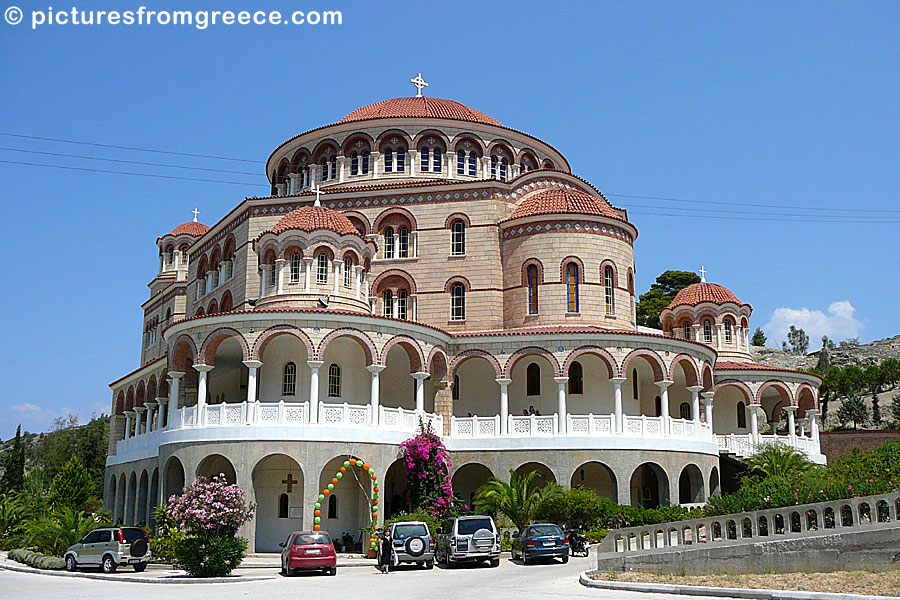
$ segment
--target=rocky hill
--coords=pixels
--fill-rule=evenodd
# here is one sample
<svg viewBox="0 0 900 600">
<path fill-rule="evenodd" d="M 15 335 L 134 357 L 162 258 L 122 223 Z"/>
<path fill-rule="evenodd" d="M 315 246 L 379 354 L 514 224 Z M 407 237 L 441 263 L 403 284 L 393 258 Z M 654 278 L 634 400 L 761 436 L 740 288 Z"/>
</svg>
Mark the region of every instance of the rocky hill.
<svg viewBox="0 0 900 600">
<path fill-rule="evenodd" d="M 900 359 L 900 335 L 876 341 L 865 344 L 849 341 L 842 341 L 834 350 L 824 349 L 805 355 L 795 355 L 789 352 L 766 347 L 752 346 L 751 351 L 754 361 L 763 364 L 800 370 L 815 368 L 825 372 L 831 366 L 842 367 L 851 364 L 855 364 L 863 368 L 870 365 L 879 363 L 888 358 Z"/>
</svg>

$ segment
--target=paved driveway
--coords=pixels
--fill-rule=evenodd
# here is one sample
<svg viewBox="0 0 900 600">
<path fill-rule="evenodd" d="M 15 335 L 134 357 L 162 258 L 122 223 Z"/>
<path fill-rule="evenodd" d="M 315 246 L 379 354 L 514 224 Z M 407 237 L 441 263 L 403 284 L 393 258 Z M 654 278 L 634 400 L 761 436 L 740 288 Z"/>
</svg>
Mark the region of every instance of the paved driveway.
<svg viewBox="0 0 900 600">
<path fill-rule="evenodd" d="M 384 575 L 369 567 L 349 567 L 341 569 L 336 577 L 309 575 L 287 578 L 277 575 L 277 569 L 247 569 L 253 577 L 274 575 L 273 579 L 259 581 L 200 585 L 131 583 L 14 572 L 0 569 L 0 599 L 32 600 L 79 600 L 87 598 L 141 600 L 230 599 L 269 600 L 307 598 L 412 599 L 443 598 L 488 599 L 493 600 L 538 598 L 547 600 L 551 597 L 600 600 L 645 598 L 659 600 L 668 598 L 688 600 L 688 596 L 663 596 L 588 589 L 577 583 L 578 573 L 590 567 L 589 558 L 574 558 L 566 565 L 551 563 L 525 566 L 504 558 L 499 568 L 462 566 L 451 569 L 436 568 L 430 571 L 406 565 L 389 575 Z M 130 569 L 124 568 L 118 574 L 130 575 Z"/>
</svg>

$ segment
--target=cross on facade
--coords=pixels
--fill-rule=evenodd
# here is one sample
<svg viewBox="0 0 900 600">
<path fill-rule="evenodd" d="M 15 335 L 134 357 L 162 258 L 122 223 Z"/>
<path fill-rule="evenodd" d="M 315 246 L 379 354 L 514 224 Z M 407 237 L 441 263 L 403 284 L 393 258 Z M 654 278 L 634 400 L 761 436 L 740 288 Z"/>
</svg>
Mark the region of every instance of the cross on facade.
<svg viewBox="0 0 900 600">
<path fill-rule="evenodd" d="M 287 485 L 287 493 L 291 493 L 292 491 L 293 484 L 299 483 L 298 481 L 293 479 L 292 474 L 293 473 L 289 473 L 286 479 L 280 482 Z"/>
<path fill-rule="evenodd" d="M 198 220 L 199 211 L 196 207 L 192 212 L 194 216 L 193 219 L 194 222 L 197 222 Z"/>
<path fill-rule="evenodd" d="M 701 282 L 706 282 L 706 275 L 708 271 L 707 270 L 706 271 L 704 266 L 701 266 L 701 269 L 698 271 L 701 275 Z"/>
<path fill-rule="evenodd" d="M 417 89 L 416 97 L 422 97 L 422 89 L 429 85 L 422 77 L 421 72 L 419 72 L 416 78 L 410 79 L 410 82 L 414 84 Z"/>
</svg>

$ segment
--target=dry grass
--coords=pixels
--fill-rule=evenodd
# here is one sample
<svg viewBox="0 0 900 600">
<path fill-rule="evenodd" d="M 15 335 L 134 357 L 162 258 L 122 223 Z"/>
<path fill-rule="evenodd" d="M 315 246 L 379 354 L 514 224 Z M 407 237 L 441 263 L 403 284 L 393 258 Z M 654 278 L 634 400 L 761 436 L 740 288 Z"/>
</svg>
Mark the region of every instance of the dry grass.
<svg viewBox="0 0 900 600">
<path fill-rule="evenodd" d="M 611 580 L 626 582 L 663 583 L 670 584 L 704 586 L 807 591 L 892 596 L 900 596 L 900 570 L 873 572 L 859 570 L 809 573 L 733 574 L 689 575 L 672 573 L 626 572 L 608 573 L 594 572 L 589 575 L 594 579 Z"/>
</svg>

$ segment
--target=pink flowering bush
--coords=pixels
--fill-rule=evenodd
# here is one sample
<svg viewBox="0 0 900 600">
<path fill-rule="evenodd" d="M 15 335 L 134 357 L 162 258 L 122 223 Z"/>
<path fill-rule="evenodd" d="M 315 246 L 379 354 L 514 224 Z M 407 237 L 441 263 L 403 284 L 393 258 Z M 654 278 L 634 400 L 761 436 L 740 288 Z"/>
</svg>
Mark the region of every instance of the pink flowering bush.
<svg viewBox="0 0 900 600">
<path fill-rule="evenodd" d="M 459 504 L 453 495 L 450 474 L 450 464 L 447 452 L 441 440 L 432 430 L 430 425 L 426 426 L 420 421 L 419 434 L 401 443 L 400 450 L 407 477 L 407 485 L 408 505 L 406 509 L 410 511 L 423 510 L 439 520 L 452 515 Z"/>
</svg>

